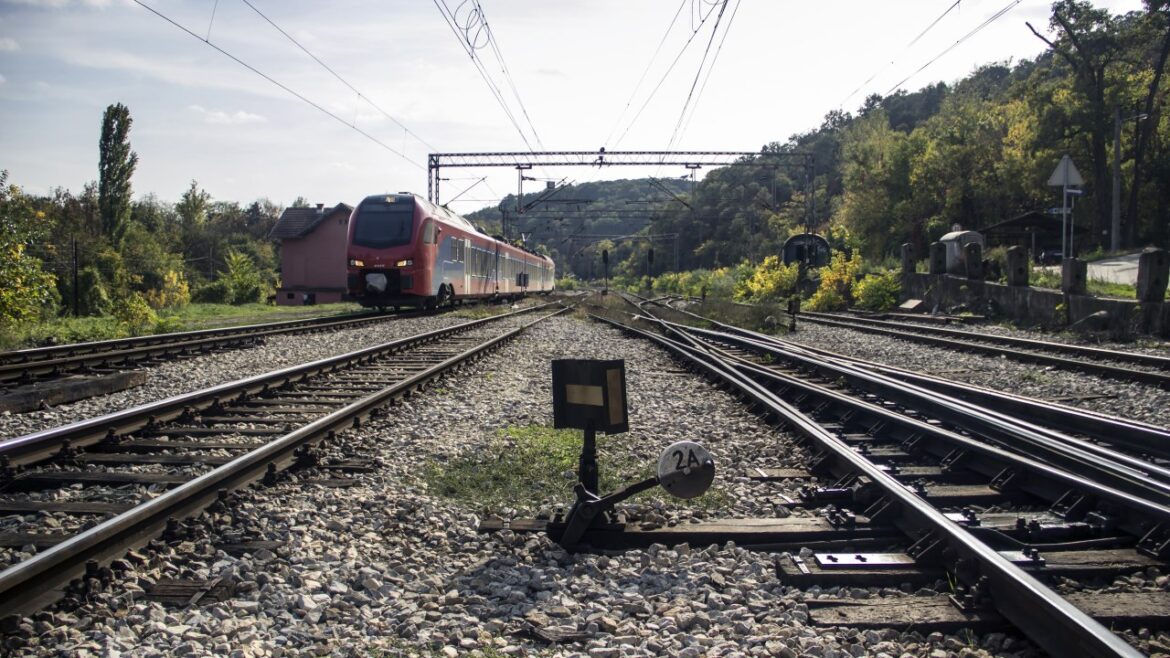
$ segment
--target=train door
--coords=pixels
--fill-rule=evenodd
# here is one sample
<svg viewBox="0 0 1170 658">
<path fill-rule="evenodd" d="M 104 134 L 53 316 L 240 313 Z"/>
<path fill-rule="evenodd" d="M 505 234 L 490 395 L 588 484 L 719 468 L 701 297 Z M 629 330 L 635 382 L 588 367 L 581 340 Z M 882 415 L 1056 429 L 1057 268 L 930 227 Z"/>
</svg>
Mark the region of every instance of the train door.
<svg viewBox="0 0 1170 658">
<path fill-rule="evenodd" d="M 462 290 L 463 294 L 468 294 L 472 291 L 471 282 L 471 267 L 469 266 L 468 255 L 471 249 L 471 240 L 465 238 L 463 241 L 463 286 Z"/>
</svg>

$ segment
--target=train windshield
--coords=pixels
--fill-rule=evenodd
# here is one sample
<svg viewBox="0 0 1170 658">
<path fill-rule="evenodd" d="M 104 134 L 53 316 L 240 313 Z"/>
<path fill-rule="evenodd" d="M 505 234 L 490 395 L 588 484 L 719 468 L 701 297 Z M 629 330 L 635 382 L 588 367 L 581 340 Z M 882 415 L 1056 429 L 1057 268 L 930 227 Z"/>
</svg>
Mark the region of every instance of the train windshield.
<svg viewBox="0 0 1170 658">
<path fill-rule="evenodd" d="M 379 199 L 364 201 L 355 219 L 356 224 L 352 241 L 356 245 L 378 248 L 410 244 L 412 235 L 414 208 L 413 199 L 389 202 Z"/>
</svg>

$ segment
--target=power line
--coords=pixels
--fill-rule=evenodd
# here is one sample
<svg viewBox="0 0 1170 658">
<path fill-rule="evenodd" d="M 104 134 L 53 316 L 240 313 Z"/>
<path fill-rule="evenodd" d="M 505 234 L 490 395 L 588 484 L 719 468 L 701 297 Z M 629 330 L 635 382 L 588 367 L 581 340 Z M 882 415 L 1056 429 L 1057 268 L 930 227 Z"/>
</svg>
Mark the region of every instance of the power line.
<svg viewBox="0 0 1170 658">
<path fill-rule="evenodd" d="M 698 103 L 702 96 L 710 77 L 739 8 L 743 0 L 738 0 L 733 10 L 712 60 L 695 99 L 694 104 L 691 108 L 690 116 L 686 120 L 685 126 L 682 121 L 686 113 L 686 105 L 680 115 L 679 123 L 676 127 L 676 134 L 680 140 L 697 111 Z M 668 148 L 672 148 L 675 143 L 675 138 L 673 135 Z M 718 28 L 718 18 L 712 34 L 712 39 Z M 699 74 L 702 70 L 702 65 L 700 65 Z"/>
<path fill-rule="evenodd" d="M 615 148 L 621 143 L 640 117 L 642 113 L 646 108 L 680 60 L 682 56 L 699 32 L 712 12 L 708 12 L 707 16 L 702 16 L 698 27 L 694 29 L 657 84 L 652 90 L 615 144 Z"/>
<path fill-rule="evenodd" d="M 488 42 L 500 65 L 501 70 L 526 121 L 539 147 L 543 150 L 544 146 L 531 119 L 515 85 L 514 80 L 499 49 L 498 40 L 494 37 L 494 33 L 487 21 L 486 16 L 483 12 L 478 0 L 472 0 L 478 10 L 488 36 Z"/>
<path fill-rule="evenodd" d="M 339 74 L 289 34 L 248 0 L 240 0 L 301 50 L 352 91 L 361 99 L 380 112 L 387 118 L 421 143 L 434 151 L 441 150 L 426 141 L 367 97 Z"/>
<path fill-rule="evenodd" d="M 1014 0 L 991 16 L 978 26 L 951 45 L 887 91 L 884 95 L 887 96 L 913 77 L 927 68 L 935 62 L 972 37 L 1009 12 L 1023 0 Z"/>
<path fill-rule="evenodd" d="M 474 27 L 474 23 L 470 22 L 464 27 L 464 35 L 460 36 L 459 25 L 454 14 L 447 5 L 445 0 L 433 0 L 435 5 L 454 34 L 457 40 L 472 60 L 477 70 L 500 106 L 520 136 L 529 151 L 535 151 L 512 111 L 508 106 L 499 88 L 488 73 L 485 65 L 476 53 L 477 47 L 471 38 L 470 30 Z M 539 140 L 534 129 L 532 134 Z M 476 3 L 476 10 L 481 11 Z"/>
<path fill-rule="evenodd" d="M 215 44 L 201 37 L 169 17 L 139 0 L 132 0 L 137 4 L 184 32 L 202 42 L 283 90 L 356 132 L 388 151 L 400 157 L 421 170 L 426 168 L 412 160 L 406 155 L 352 124 L 280 82 Z"/>
<path fill-rule="evenodd" d="M 607 144 L 620 124 L 622 119 L 632 103 L 658 55 L 666 41 L 666 40 L 681 14 L 682 10 L 690 0 L 682 0 L 675 14 L 652 56 L 647 64 L 617 119 L 614 123 L 602 144 Z"/>
<path fill-rule="evenodd" d="M 841 108 L 844 104 L 879 75 L 887 70 L 896 62 L 898 57 L 900 57 L 938 24 L 945 17 L 961 4 L 961 0 L 955 0 L 944 12 L 937 17 L 913 39 L 904 46 L 902 51 L 893 59 L 873 74 L 845 97 L 838 105 Z"/>
</svg>

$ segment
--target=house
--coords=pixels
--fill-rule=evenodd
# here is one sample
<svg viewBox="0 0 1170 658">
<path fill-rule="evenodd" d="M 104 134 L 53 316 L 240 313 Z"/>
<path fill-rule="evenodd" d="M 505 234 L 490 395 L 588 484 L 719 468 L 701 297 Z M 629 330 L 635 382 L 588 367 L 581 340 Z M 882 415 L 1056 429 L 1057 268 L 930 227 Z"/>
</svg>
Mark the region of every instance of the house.
<svg viewBox="0 0 1170 658">
<path fill-rule="evenodd" d="M 1062 219 L 1057 215 L 1039 211 L 1029 211 L 1015 217 L 981 229 L 987 240 L 988 246 L 1018 246 L 1027 249 L 1034 259 L 1039 260 L 1042 253 L 1054 249 L 1058 254 L 1061 246 Z M 1083 235 L 1081 227 L 1076 227 L 1073 237 L 1078 238 Z"/>
<path fill-rule="evenodd" d="M 285 209 L 270 233 L 270 237 L 281 241 L 281 284 L 277 291 L 276 302 L 280 305 L 303 305 L 340 302 L 346 291 L 346 250 L 348 222 L 352 207 L 341 202 L 332 208 L 325 208 L 322 203 L 312 207 L 291 207 Z"/>
</svg>

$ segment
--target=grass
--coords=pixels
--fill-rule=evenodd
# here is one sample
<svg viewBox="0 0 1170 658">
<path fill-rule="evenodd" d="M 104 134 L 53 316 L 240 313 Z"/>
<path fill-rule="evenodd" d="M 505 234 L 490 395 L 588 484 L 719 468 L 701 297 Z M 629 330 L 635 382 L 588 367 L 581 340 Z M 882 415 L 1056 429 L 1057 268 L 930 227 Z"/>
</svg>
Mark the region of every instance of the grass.
<svg viewBox="0 0 1170 658">
<path fill-rule="evenodd" d="M 345 303 L 309 306 L 278 306 L 256 303 L 236 306 L 224 304 L 190 304 L 179 309 L 170 309 L 158 312 L 159 320 L 149 333 L 160 333 L 301 319 L 322 316 L 361 312 L 361 307 L 352 303 Z M 113 316 L 97 317 L 64 317 L 10 329 L 0 330 L 0 349 L 9 350 L 45 345 L 95 341 L 127 337 L 133 335 L 127 326 Z"/>
<path fill-rule="evenodd" d="M 1134 285 L 1110 282 L 1094 278 L 1090 278 L 1086 283 L 1086 289 L 1088 294 L 1096 296 L 1109 297 L 1125 299 L 1136 299 L 1136 289 Z M 1032 287 L 1053 289 L 1060 290 L 1062 283 L 1062 274 L 1058 271 L 1050 271 L 1043 269 L 1033 269 L 1029 277 L 1029 283 Z"/>
<path fill-rule="evenodd" d="M 571 504 L 583 437 L 580 430 L 556 430 L 546 426 L 512 426 L 499 431 L 485 446 L 470 450 L 444 464 L 432 464 L 423 473 L 431 493 L 466 504 L 488 514 L 499 514 L 505 507 L 532 514 L 553 504 Z M 631 440 L 629 433 L 615 436 L 599 435 L 597 439 L 601 491 L 607 494 L 653 475 L 656 463 L 641 459 L 621 448 Z M 685 504 L 709 509 L 727 506 L 728 496 L 717 484 L 709 492 Z M 655 500 L 681 502 L 658 488 L 634 496 L 627 500 L 647 502 Z"/>
</svg>

